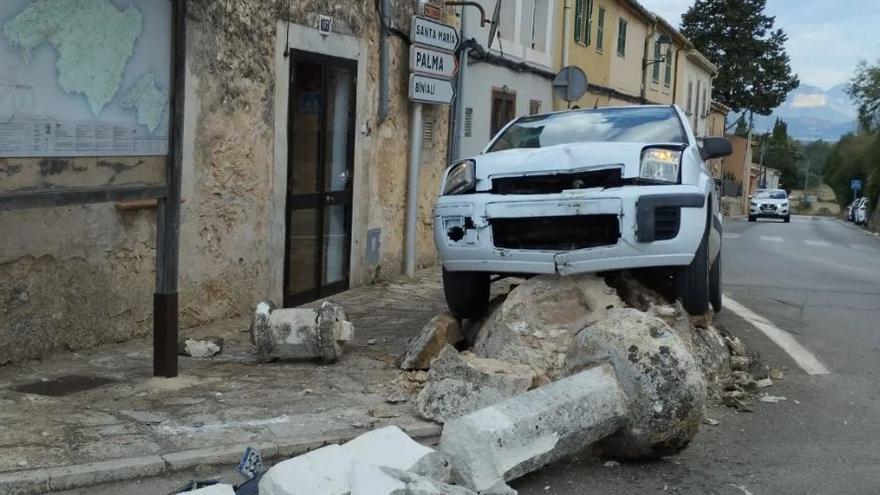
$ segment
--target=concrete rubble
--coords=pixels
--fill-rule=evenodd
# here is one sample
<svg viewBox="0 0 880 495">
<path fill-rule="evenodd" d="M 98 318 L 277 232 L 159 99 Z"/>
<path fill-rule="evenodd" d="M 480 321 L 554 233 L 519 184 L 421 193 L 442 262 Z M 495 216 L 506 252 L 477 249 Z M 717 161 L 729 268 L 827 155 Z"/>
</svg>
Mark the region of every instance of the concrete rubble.
<svg viewBox="0 0 880 495">
<path fill-rule="evenodd" d="M 551 275 L 537 276 L 524 281 L 509 293 L 506 299 L 494 312 L 479 331 L 473 351 L 477 356 L 503 360 L 511 363 L 524 364 L 543 371 L 551 379 L 559 375 L 565 362 L 565 352 L 577 332 L 589 325 L 605 318 L 609 309 L 623 306 L 623 302 L 602 278 L 592 274 L 563 277 Z"/>
<path fill-rule="evenodd" d="M 344 310 L 338 305 L 326 301 L 318 308 L 277 308 L 270 302 L 262 302 L 257 305 L 251 327 L 251 342 L 260 361 L 318 359 L 326 363 L 333 363 L 342 355 L 342 345 L 354 339 L 354 326 L 347 320 Z"/>
<path fill-rule="evenodd" d="M 379 466 L 355 460 L 352 465 L 349 481 L 351 488 L 351 495 L 478 495 L 474 492 L 465 488 L 451 485 L 409 472 L 383 466 Z"/>
<path fill-rule="evenodd" d="M 206 358 L 211 357 L 217 354 L 222 353 L 224 345 L 224 339 L 220 337 L 208 337 L 206 338 L 187 338 L 181 339 L 178 343 L 178 354 L 196 358 Z"/>
<path fill-rule="evenodd" d="M 450 468 L 445 456 L 414 441 L 395 425 L 368 432 L 342 445 L 332 444 L 277 464 L 265 473 L 259 483 L 259 494 L 264 495 L 290 495 L 308 493 L 332 495 L 348 495 L 354 489 L 351 484 L 354 466 L 358 462 L 395 469 L 426 477 L 443 484 L 450 479 Z"/>
<path fill-rule="evenodd" d="M 577 452 L 586 446 L 613 433 L 626 424 L 626 397 L 611 365 L 603 365 L 582 372 L 445 423 L 440 442 L 440 450 L 448 455 L 453 466 L 453 479 L 459 484 L 483 494 L 515 493 L 505 482 L 533 471 L 553 461 Z"/>
<path fill-rule="evenodd" d="M 410 340 L 407 349 L 400 361 L 400 368 L 404 370 L 428 370 L 431 366 L 431 361 L 438 356 L 446 345 L 455 345 L 461 338 L 460 326 L 459 321 L 448 315 L 442 314 L 431 318 L 421 329 L 419 333 Z"/>
<path fill-rule="evenodd" d="M 418 396 L 416 403 L 416 410 L 422 417 L 442 423 L 451 419 L 491 405 L 499 401 L 522 393 L 533 387 L 538 375 L 533 369 L 525 365 L 508 363 L 494 359 L 480 358 L 469 352 L 460 353 L 453 348 L 447 345 L 435 360 L 427 376 L 427 383 Z"/>
</svg>

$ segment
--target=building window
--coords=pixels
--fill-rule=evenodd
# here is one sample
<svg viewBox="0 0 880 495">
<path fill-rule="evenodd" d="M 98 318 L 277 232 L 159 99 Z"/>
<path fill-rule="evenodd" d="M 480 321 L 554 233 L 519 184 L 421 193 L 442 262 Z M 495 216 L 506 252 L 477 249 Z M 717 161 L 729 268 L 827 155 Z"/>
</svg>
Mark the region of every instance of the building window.
<svg viewBox="0 0 880 495">
<path fill-rule="evenodd" d="M 597 17 L 597 30 L 596 47 L 597 51 L 602 52 L 604 45 L 604 27 L 605 9 L 603 6 L 599 6 Z"/>
<path fill-rule="evenodd" d="M 576 0 L 575 5 L 575 27 L 574 31 L 575 41 L 584 45 L 589 46 L 591 39 L 591 28 L 593 5 L 593 0 Z"/>
<path fill-rule="evenodd" d="M 705 87 L 703 90 L 703 94 L 702 98 L 703 102 L 702 107 L 702 115 L 706 116 L 709 113 L 707 112 L 708 98 L 707 90 Z"/>
<path fill-rule="evenodd" d="M 617 45 L 617 54 L 621 57 L 625 57 L 626 46 L 627 28 L 627 21 L 620 17 L 619 22 Z"/>
<path fill-rule="evenodd" d="M 522 0 L 522 18 L 521 22 L 522 44 L 528 48 L 541 52 L 545 52 L 547 43 L 547 24 L 549 12 L 549 4 L 550 0 Z"/>
<path fill-rule="evenodd" d="M 660 73 L 661 47 L 660 43 L 655 40 L 654 47 L 654 57 L 652 71 L 652 79 L 655 84 L 659 82 Z"/>
<path fill-rule="evenodd" d="M 470 107 L 466 107 L 464 111 L 464 137 L 472 137 L 473 110 L 474 109 Z"/>
<path fill-rule="evenodd" d="M 515 118 L 515 107 L 516 93 L 509 91 L 493 89 L 492 94 L 491 114 L 490 125 L 490 135 L 494 136 L 509 122 Z"/>
<path fill-rule="evenodd" d="M 529 115 L 533 115 L 540 114 L 541 112 L 541 108 L 542 102 L 539 100 L 530 100 L 529 107 Z"/>
<path fill-rule="evenodd" d="M 672 57 L 672 52 L 671 48 L 669 48 L 666 55 L 665 62 L 665 66 L 664 85 L 668 88 L 671 84 L 672 62 L 673 55 Z"/>
</svg>

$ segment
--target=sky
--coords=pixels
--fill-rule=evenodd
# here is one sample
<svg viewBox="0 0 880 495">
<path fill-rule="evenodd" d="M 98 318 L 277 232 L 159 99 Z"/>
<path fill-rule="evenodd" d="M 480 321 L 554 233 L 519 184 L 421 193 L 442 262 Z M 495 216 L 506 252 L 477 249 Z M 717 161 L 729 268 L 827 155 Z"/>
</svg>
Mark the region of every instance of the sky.
<svg viewBox="0 0 880 495">
<path fill-rule="evenodd" d="M 880 62 L 880 0 L 767 0 L 767 13 L 776 18 L 775 26 L 783 29 L 789 36 L 786 48 L 791 60 L 793 71 L 799 75 L 802 84 L 817 86 L 827 90 L 835 85 L 848 82 L 859 60 L 866 59 L 871 63 Z M 695 0 L 640 0 L 645 7 L 668 20 L 673 26 L 678 26 L 683 13 L 693 4 Z"/>
</svg>

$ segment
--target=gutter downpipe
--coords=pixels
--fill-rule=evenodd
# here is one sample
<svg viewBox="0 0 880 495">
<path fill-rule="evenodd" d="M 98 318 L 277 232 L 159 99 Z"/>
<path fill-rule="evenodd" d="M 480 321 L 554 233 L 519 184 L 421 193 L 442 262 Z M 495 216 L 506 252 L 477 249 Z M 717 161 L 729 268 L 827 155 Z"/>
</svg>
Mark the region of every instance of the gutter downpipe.
<svg viewBox="0 0 880 495">
<path fill-rule="evenodd" d="M 647 87 L 648 59 L 650 47 L 650 43 L 653 39 L 657 31 L 657 22 L 655 17 L 651 24 L 651 29 L 645 39 L 643 50 L 642 69 L 642 82 L 640 95 L 643 101 L 643 105 L 647 103 Z"/>
<path fill-rule="evenodd" d="M 386 28 L 387 13 L 390 9 L 390 0 L 380 0 L 380 47 L 379 62 L 380 68 L 379 91 L 378 125 L 382 123 L 388 118 L 390 110 L 389 85 L 390 71 L 388 56 L 388 34 Z"/>
<path fill-rule="evenodd" d="M 468 63 L 468 59 L 470 48 L 465 44 L 466 36 L 467 8 L 463 5 L 460 10 L 460 39 L 463 45 L 459 57 L 459 70 L 457 78 L 456 98 L 453 104 L 453 111 L 450 116 L 452 120 L 451 145 L 449 149 L 448 163 L 451 163 L 461 157 L 461 146 L 464 135 L 465 110 L 464 93 Z"/>
<path fill-rule="evenodd" d="M 673 78 L 672 85 L 673 83 L 672 94 L 672 103 L 677 105 L 677 97 L 678 71 L 680 57 L 681 47 L 677 47 L 675 53 L 675 59 L 673 71 Z"/>
<path fill-rule="evenodd" d="M 562 59 L 562 68 L 569 66 L 569 46 L 570 14 L 571 9 L 570 0 L 563 0 L 563 12 L 562 41 Z"/>
</svg>

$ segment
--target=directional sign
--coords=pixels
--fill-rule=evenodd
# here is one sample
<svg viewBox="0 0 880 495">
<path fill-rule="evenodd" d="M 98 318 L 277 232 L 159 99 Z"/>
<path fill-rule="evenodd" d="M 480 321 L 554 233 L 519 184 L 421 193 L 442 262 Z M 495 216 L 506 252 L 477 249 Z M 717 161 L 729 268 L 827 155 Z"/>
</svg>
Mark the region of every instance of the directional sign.
<svg viewBox="0 0 880 495">
<path fill-rule="evenodd" d="M 452 79 L 455 75 L 458 68 L 457 60 L 454 54 L 423 47 L 416 45 L 412 45 L 410 49 L 410 71 L 438 77 Z"/>
<path fill-rule="evenodd" d="M 446 25 L 428 18 L 415 15 L 412 19 L 411 31 L 410 35 L 412 43 L 419 44 L 448 51 L 453 52 L 457 49 L 459 42 L 459 38 L 458 31 L 452 26 Z"/>
<path fill-rule="evenodd" d="M 418 74 L 410 74 L 409 85 L 409 99 L 415 102 L 434 104 L 450 104 L 453 100 L 455 96 L 455 91 L 452 82 L 448 80 L 425 76 Z"/>
</svg>

